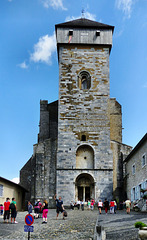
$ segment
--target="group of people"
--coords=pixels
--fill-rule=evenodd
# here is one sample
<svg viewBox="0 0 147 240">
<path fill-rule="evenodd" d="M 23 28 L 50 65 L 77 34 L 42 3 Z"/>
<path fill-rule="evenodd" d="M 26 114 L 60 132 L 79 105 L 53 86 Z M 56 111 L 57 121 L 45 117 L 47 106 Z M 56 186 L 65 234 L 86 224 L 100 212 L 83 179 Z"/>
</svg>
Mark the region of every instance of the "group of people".
<svg viewBox="0 0 147 240">
<path fill-rule="evenodd" d="M 109 207 L 110 209 L 110 214 L 112 214 L 116 213 L 117 206 L 117 202 L 115 198 L 113 201 L 113 198 L 110 202 L 109 204 L 109 202 L 106 198 L 104 202 L 104 203 L 100 200 L 99 199 L 98 206 L 99 212 L 101 215 L 101 211 L 104 206 L 105 212 L 107 214 Z M 130 212 L 131 202 L 128 198 L 128 200 L 124 201 L 124 206 L 126 207 L 126 211 L 128 215 Z"/>
<path fill-rule="evenodd" d="M 48 203 L 45 199 L 42 205 L 42 203 L 41 202 L 39 198 L 35 203 L 34 208 L 34 218 L 36 219 L 40 217 L 42 213 L 42 217 L 43 219 L 42 224 L 47 223 L 48 206 Z M 66 216 L 66 212 L 63 205 L 63 200 L 62 200 L 60 195 L 58 199 L 56 194 L 54 195 L 54 199 L 56 202 L 56 212 L 57 214 L 56 218 L 57 220 L 60 212 L 63 214 L 63 219 L 65 219 L 64 217 Z M 28 212 L 30 215 L 33 211 L 33 206 L 31 202 L 29 200 L 28 203 Z"/>
<path fill-rule="evenodd" d="M 5 222 L 9 223 L 9 220 L 11 214 L 11 223 L 18 223 L 16 220 L 17 212 L 16 201 L 14 197 L 13 197 L 11 203 L 9 196 L 4 203 L 4 207 L 1 203 L 0 208 L 1 214 L 3 214 L 3 209 L 4 211 L 4 224 Z M 42 204 L 40 201 L 40 199 L 39 199 L 35 202 L 34 209 L 34 218 L 38 219 L 40 213 L 42 215 L 43 220 L 42 223 L 47 223 L 48 205 L 48 203 L 45 199 Z M 110 212 L 111 214 L 116 213 L 117 206 L 117 202 L 116 200 L 112 200 L 109 202 L 106 198 L 105 201 L 99 200 L 97 204 L 98 209 L 100 215 L 102 212 L 103 207 L 107 215 L 108 211 L 110 207 Z M 63 201 L 60 195 L 58 199 L 56 194 L 54 195 L 54 199 L 56 202 L 56 210 L 57 216 L 56 214 L 56 219 L 58 219 L 60 211 L 62 213 L 63 217 L 64 220 L 67 215 L 63 205 Z M 71 201 L 70 206 L 72 211 L 76 207 L 79 211 L 80 207 L 83 212 L 85 203 L 83 200 L 81 202 L 78 198 L 78 201 L 76 202 Z M 87 203 L 88 210 L 93 210 L 96 203 L 94 199 L 90 200 L 87 200 L 86 205 Z M 126 209 L 127 214 L 131 213 L 130 212 L 131 202 L 129 199 L 124 202 Z M 30 215 L 33 211 L 33 206 L 31 202 L 29 200 L 28 203 L 28 212 Z"/>
<path fill-rule="evenodd" d="M 79 200 L 75 202 L 73 201 L 70 202 L 70 206 L 71 210 L 74 210 L 74 208 L 77 208 L 79 211 L 80 207 L 83 212 L 84 210 L 85 202 L 82 200 L 81 202 L 80 199 L 77 199 Z M 93 210 L 94 208 L 95 200 L 94 199 L 90 200 L 92 201 L 88 200 L 87 201 L 88 210 L 91 210 L 89 209 Z"/>
<path fill-rule="evenodd" d="M 104 209 L 106 214 L 107 214 L 109 209 L 110 209 L 110 214 L 112 214 L 116 213 L 117 207 L 117 202 L 115 198 L 113 201 L 113 199 L 109 202 L 106 197 L 104 202 L 101 201 L 103 200 L 100 200 L 97 202 L 97 205 L 99 212 L 100 215 L 102 213 L 102 209 Z M 94 208 L 94 207 L 96 204 L 95 200 L 93 198 L 91 201 L 89 200 L 87 200 L 85 204 L 83 200 L 81 201 L 80 202 L 79 198 L 77 202 L 72 201 L 70 202 L 70 206 L 71 210 L 74 210 L 75 206 L 79 211 L 80 207 L 83 212 L 84 208 L 84 205 L 87 205 L 89 211 L 90 209 L 93 210 Z M 130 211 L 131 202 L 130 200 L 126 200 L 124 203 L 124 204 L 126 208 L 126 211 L 129 215 Z"/>
<path fill-rule="evenodd" d="M 5 203 L 4 201 L 4 206 L 2 205 L 1 207 L 3 206 L 3 208 L 0 209 L 4 210 L 4 223 L 9 223 L 9 219 L 11 215 L 11 223 L 16 223 L 14 224 L 18 223 L 16 220 L 17 212 L 16 201 L 14 197 L 13 197 L 11 202 L 10 203 L 10 199 L 11 198 L 7 197 Z"/>
<path fill-rule="evenodd" d="M 46 224 L 47 222 L 48 207 L 48 203 L 45 199 L 43 203 L 42 204 L 39 198 L 35 203 L 34 208 L 34 218 L 36 219 L 40 217 L 38 216 L 42 214 L 42 220 L 43 218 L 42 224 Z M 33 211 L 33 206 L 31 202 L 32 201 L 28 201 L 28 212 L 30 215 Z"/>
</svg>

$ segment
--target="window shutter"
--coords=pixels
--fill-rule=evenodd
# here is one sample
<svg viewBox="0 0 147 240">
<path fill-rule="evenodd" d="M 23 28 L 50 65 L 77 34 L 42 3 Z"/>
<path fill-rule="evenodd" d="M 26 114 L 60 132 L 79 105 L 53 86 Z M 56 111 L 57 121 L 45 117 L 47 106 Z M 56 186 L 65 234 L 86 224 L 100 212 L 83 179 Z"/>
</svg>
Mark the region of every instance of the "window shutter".
<svg viewBox="0 0 147 240">
<path fill-rule="evenodd" d="M 133 198 L 133 187 L 131 190 L 131 203 L 134 199 Z"/>
</svg>

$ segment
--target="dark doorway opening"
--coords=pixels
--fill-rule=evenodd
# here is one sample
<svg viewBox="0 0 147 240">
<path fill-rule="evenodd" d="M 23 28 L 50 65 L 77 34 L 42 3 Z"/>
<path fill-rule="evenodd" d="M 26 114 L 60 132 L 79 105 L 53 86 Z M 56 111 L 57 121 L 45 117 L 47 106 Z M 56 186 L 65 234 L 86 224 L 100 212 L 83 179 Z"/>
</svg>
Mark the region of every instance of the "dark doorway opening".
<svg viewBox="0 0 147 240">
<path fill-rule="evenodd" d="M 89 198 L 90 201 L 90 187 L 85 187 L 85 200 L 86 202 Z"/>
<path fill-rule="evenodd" d="M 78 187 L 78 199 L 83 200 L 83 187 Z"/>
</svg>

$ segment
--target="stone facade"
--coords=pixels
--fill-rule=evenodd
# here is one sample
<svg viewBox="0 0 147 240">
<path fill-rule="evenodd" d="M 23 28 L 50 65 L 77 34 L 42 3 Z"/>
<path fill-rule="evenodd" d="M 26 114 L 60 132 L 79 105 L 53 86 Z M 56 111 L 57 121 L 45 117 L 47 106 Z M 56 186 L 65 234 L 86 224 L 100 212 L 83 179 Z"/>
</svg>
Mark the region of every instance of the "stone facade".
<svg viewBox="0 0 147 240">
<path fill-rule="evenodd" d="M 122 144 L 122 118 L 121 105 L 117 102 L 115 98 L 110 99 L 109 60 L 109 56 L 112 45 L 112 36 L 114 27 L 85 19 L 80 19 L 65 23 L 56 25 L 56 31 L 59 67 L 59 100 L 50 104 L 46 101 L 40 101 L 40 128 L 38 138 L 38 142 L 34 147 L 34 154 L 27 164 L 21 170 L 21 183 L 30 188 L 30 198 L 34 200 L 38 198 L 42 199 L 46 198 L 49 202 L 50 207 L 54 207 L 53 195 L 56 193 L 64 198 L 64 204 L 68 205 L 71 200 L 75 201 L 79 198 L 85 200 L 93 198 L 97 200 L 106 198 L 111 199 L 114 191 L 119 199 L 120 190 L 122 186 L 122 167 L 123 155 L 128 154 L 130 147 Z M 32 182 L 24 182 L 24 177 L 30 181 Z"/>
<path fill-rule="evenodd" d="M 118 199 L 121 201 L 123 201 L 126 197 L 124 189 L 124 181 L 123 183 L 124 172 L 123 163 L 125 159 L 132 149 L 133 148 L 129 146 L 118 142 L 113 140 L 111 140 L 111 148 L 113 152 L 113 194 L 114 198 Z"/>
<path fill-rule="evenodd" d="M 141 189 L 147 189 L 147 132 L 144 136 L 131 152 L 127 157 L 124 162 L 125 168 L 125 185 L 127 197 L 132 201 L 140 200 L 142 196 L 141 195 Z"/>
<path fill-rule="evenodd" d="M 26 201 L 30 199 L 34 202 L 38 199 L 42 200 L 47 199 L 50 207 L 54 207 L 54 203 L 53 196 L 56 191 L 56 161 L 57 143 L 58 109 L 58 100 L 50 104 L 46 101 L 40 101 L 40 122 L 39 126 L 40 130 L 38 136 L 38 143 L 34 145 L 34 149 L 32 157 L 29 160 L 20 171 L 20 182 L 22 186 L 29 190 L 29 192 L 26 196 Z"/>
</svg>

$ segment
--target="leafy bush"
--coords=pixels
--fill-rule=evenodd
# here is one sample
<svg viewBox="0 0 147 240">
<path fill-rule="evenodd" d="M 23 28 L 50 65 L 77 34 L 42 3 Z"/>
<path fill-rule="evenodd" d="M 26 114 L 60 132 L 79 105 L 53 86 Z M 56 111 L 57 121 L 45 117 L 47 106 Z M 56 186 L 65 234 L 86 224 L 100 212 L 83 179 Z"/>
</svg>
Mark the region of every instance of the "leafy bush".
<svg viewBox="0 0 147 240">
<path fill-rule="evenodd" d="M 135 223 L 135 228 L 138 228 L 147 227 L 147 225 L 145 223 L 141 222 L 139 222 L 139 221 Z"/>
</svg>

